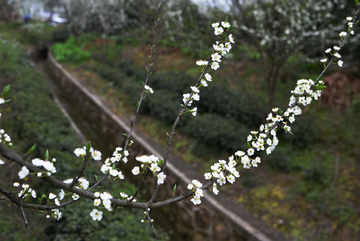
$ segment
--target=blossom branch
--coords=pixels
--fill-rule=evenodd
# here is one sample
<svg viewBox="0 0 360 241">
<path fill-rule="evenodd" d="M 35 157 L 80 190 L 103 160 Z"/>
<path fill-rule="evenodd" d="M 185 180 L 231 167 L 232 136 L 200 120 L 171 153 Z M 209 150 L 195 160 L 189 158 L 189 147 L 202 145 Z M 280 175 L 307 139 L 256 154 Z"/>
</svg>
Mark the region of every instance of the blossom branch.
<svg viewBox="0 0 360 241">
<path fill-rule="evenodd" d="M 130 129 L 127 135 L 127 138 L 124 147 L 124 151 L 126 151 L 128 146 L 130 142 L 130 138 L 133 131 L 134 125 L 136 121 L 139 110 L 145 95 L 146 90 L 152 91 L 152 89 L 147 85 L 149 78 L 151 74 L 150 70 L 152 65 L 153 65 L 152 61 L 152 57 L 156 50 L 155 47 L 156 34 L 156 30 L 158 25 L 159 17 L 162 4 L 160 4 L 158 8 L 158 10 L 156 18 L 154 22 L 153 34 L 152 35 L 152 41 L 150 49 L 149 61 L 146 67 L 146 76 L 141 96 L 137 105 L 137 106 L 133 119 L 131 120 Z"/>
</svg>

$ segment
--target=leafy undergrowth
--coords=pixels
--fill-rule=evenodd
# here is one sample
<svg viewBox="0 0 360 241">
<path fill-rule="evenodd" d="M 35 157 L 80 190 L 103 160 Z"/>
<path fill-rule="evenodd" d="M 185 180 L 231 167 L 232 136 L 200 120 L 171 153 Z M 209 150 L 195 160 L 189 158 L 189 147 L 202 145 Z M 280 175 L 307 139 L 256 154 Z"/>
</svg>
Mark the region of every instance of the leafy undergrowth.
<svg viewBox="0 0 360 241">
<path fill-rule="evenodd" d="M 360 176 L 358 159 L 360 155 L 356 123 L 359 117 L 355 101 L 351 112 L 345 113 L 317 107 L 316 103 L 304 109 L 304 115 L 298 118 L 293 127 L 294 136 L 281 135 L 280 144 L 271 156 L 262 155 L 263 162 L 259 168 L 241 171 L 242 176 L 236 184 L 222 190 L 253 212 L 254 216 L 262 219 L 285 234 L 289 238 L 299 240 L 356 240 L 359 234 L 359 190 L 360 184 L 356 177 Z M 123 47 L 118 55 L 111 58 L 97 57 L 76 67 L 69 63 L 65 65 L 69 71 L 78 76 L 81 81 L 107 100 L 119 115 L 131 115 L 139 95 L 145 74 L 144 66 L 148 53 L 146 49 L 139 47 Z M 214 91 L 227 88 L 244 93 L 248 93 L 247 97 L 264 99 L 266 95 L 266 86 L 261 77 L 261 72 L 257 66 L 251 63 L 229 61 L 220 71 L 213 75 Z M 160 48 L 161 57 L 155 57 L 155 73 L 150 79 L 149 86 L 157 86 L 157 78 L 162 74 L 168 74 L 169 87 L 174 92 L 192 76 L 196 79 L 199 73 L 198 68 L 194 67 L 195 60 L 182 54 L 179 49 L 169 48 Z M 181 123 L 172 146 L 175 153 L 183 156 L 184 160 L 201 173 L 209 170 L 209 166 L 217 160 L 226 158 L 231 152 L 205 144 L 195 137 L 190 137 Z M 160 112 L 142 114 L 136 126 L 164 146 L 168 141 L 166 133 L 170 131 L 171 122 Z M 290 89 L 294 87 L 294 79 L 287 79 L 279 82 L 280 94 L 276 95 L 279 106 L 286 107 Z M 165 113 L 175 106 L 179 111 L 181 98 L 174 99 L 174 104 L 163 105 L 151 99 L 157 96 L 148 94 L 144 103 L 155 103 L 154 108 L 159 104 Z M 179 69 L 189 74 L 182 80 L 171 82 Z M 160 91 L 166 101 L 174 97 L 159 89 L 154 92 Z M 225 108 L 238 100 L 229 99 L 223 104 Z M 242 136 L 238 136 L 239 140 L 246 144 L 246 130 Z M 201 120 L 201 107 L 198 116 L 192 124 Z M 214 126 L 215 118 L 208 117 L 203 120 L 211 118 L 210 125 Z M 249 129 L 256 129 L 256 125 L 248 124 Z M 215 92 L 213 98 L 206 101 L 215 101 L 217 97 Z M 224 122 L 219 129 L 225 129 Z M 315 74 L 308 71 L 309 77 Z M 178 113 L 174 111 L 172 118 Z M 152 107 L 145 104 L 145 108 Z M 260 100 L 258 104 L 264 104 Z M 198 132 L 195 127 L 194 132 Z"/>
</svg>

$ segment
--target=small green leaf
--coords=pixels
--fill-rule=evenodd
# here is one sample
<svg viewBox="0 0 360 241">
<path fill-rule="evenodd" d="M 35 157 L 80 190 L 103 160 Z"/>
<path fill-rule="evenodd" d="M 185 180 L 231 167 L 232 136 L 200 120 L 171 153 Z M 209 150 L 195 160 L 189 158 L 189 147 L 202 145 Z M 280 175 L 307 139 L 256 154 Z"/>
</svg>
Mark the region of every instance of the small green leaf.
<svg viewBox="0 0 360 241">
<path fill-rule="evenodd" d="M 98 181 L 98 178 L 96 174 L 95 175 L 95 180 Z"/>
<path fill-rule="evenodd" d="M 228 15 L 225 20 L 225 22 L 228 22 Z"/>
<path fill-rule="evenodd" d="M 47 197 L 43 194 L 40 198 L 40 202 L 42 202 L 43 199 Z"/>
<path fill-rule="evenodd" d="M 91 143 L 89 140 L 86 146 L 86 155 L 90 154 L 91 144 Z"/>
<path fill-rule="evenodd" d="M 157 161 L 158 166 L 160 166 L 165 162 L 162 160 L 158 160 L 160 161 Z"/>
<path fill-rule="evenodd" d="M 47 149 L 45 155 L 45 160 L 48 160 L 49 158 L 49 151 Z"/>
<path fill-rule="evenodd" d="M 315 88 L 318 90 L 323 90 L 327 88 L 328 87 L 321 85 L 319 85 Z"/>
<path fill-rule="evenodd" d="M 36 144 L 35 144 L 28 150 L 28 154 L 32 154 L 34 151 L 36 147 Z"/>
<path fill-rule="evenodd" d="M 175 194 L 177 185 L 175 184 L 173 188 L 172 192 L 173 196 Z"/>
<path fill-rule="evenodd" d="M 6 85 L 8 86 L 5 86 L 3 90 L 2 97 L 3 98 L 5 99 L 9 93 L 10 91 L 10 85 Z"/>
</svg>

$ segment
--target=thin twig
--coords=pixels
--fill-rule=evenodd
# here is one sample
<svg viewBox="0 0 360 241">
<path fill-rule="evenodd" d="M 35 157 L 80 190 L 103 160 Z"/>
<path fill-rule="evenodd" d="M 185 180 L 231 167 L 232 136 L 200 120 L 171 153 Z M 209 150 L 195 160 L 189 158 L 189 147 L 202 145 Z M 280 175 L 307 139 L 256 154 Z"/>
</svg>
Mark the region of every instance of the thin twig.
<svg viewBox="0 0 360 241">
<path fill-rule="evenodd" d="M 156 31 L 158 24 L 160 12 L 162 4 L 160 4 L 158 10 L 156 18 L 154 22 L 154 25 L 152 37 L 152 43 L 150 49 L 149 61 L 146 67 L 146 76 L 141 96 L 137 105 L 137 106 L 133 119 L 131 120 L 130 129 L 127 135 L 127 137 L 123 150 L 126 151 L 129 144 L 131 135 L 133 131 L 134 125 L 136 121 L 140 108 L 141 105 L 145 95 L 145 86 L 147 85 L 149 78 L 151 74 L 150 70 L 152 65 L 153 65 L 152 60 L 153 54 L 155 53 L 156 49 L 155 50 Z"/>
<path fill-rule="evenodd" d="M 150 171 L 148 168 L 147 168 L 145 172 L 145 174 L 143 180 L 141 184 L 137 190 L 133 196 L 132 194 L 132 196 L 129 200 L 129 202 L 133 202 L 132 201 L 137 195 L 145 183 L 148 175 Z"/>
<path fill-rule="evenodd" d="M 21 210 L 25 223 L 25 227 L 27 228 L 30 233 L 31 234 L 32 234 L 32 230 L 31 232 L 30 227 L 25 214 L 24 210 L 22 206 L 19 206 Z"/>
<path fill-rule="evenodd" d="M 156 230 L 154 226 L 154 223 L 150 216 L 149 208 L 146 208 L 145 210 L 147 219 L 155 235 L 156 239 L 160 239 L 160 236 L 158 235 Z"/>
<path fill-rule="evenodd" d="M 80 172 L 80 173 L 73 181 L 70 185 L 70 188 L 72 188 L 80 178 L 81 176 L 82 178 L 82 175 L 85 169 L 86 169 L 86 165 L 89 159 L 88 160 L 87 156 L 84 157 L 83 166 Z"/>
</svg>

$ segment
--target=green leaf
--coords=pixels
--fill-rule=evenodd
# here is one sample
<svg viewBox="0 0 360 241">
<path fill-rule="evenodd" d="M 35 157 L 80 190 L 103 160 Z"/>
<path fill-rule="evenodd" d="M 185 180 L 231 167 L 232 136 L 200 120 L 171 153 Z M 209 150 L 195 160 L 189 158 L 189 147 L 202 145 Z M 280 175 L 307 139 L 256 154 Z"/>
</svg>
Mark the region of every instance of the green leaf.
<svg viewBox="0 0 360 241">
<path fill-rule="evenodd" d="M 35 144 L 28 150 L 28 154 L 32 154 L 34 151 L 36 147 L 36 144 Z"/>
<path fill-rule="evenodd" d="M 327 87 L 323 85 L 319 85 L 315 88 L 318 90 L 323 90 L 327 88 Z"/>
<path fill-rule="evenodd" d="M 86 146 L 86 154 L 87 156 L 90 152 L 91 147 L 91 143 L 89 140 Z"/>
<path fill-rule="evenodd" d="M 95 175 L 95 180 L 98 181 L 98 178 L 96 174 Z"/>
<path fill-rule="evenodd" d="M 4 87 L 3 92 L 1 97 L 4 99 L 6 98 L 10 91 L 10 85 L 8 85 Z"/>
<path fill-rule="evenodd" d="M 157 161 L 158 166 L 160 166 L 165 162 L 162 160 L 158 160 L 160 161 Z"/>
<path fill-rule="evenodd" d="M 49 158 L 49 151 L 47 149 L 45 155 L 45 160 L 48 160 Z"/>
<path fill-rule="evenodd" d="M 225 20 L 225 22 L 228 22 L 228 15 Z"/>
<path fill-rule="evenodd" d="M 173 188 L 172 192 L 173 196 L 175 194 L 177 185 L 175 184 Z"/>
<path fill-rule="evenodd" d="M 40 202 L 42 202 L 43 199 L 47 197 L 43 194 L 40 198 Z"/>
</svg>

